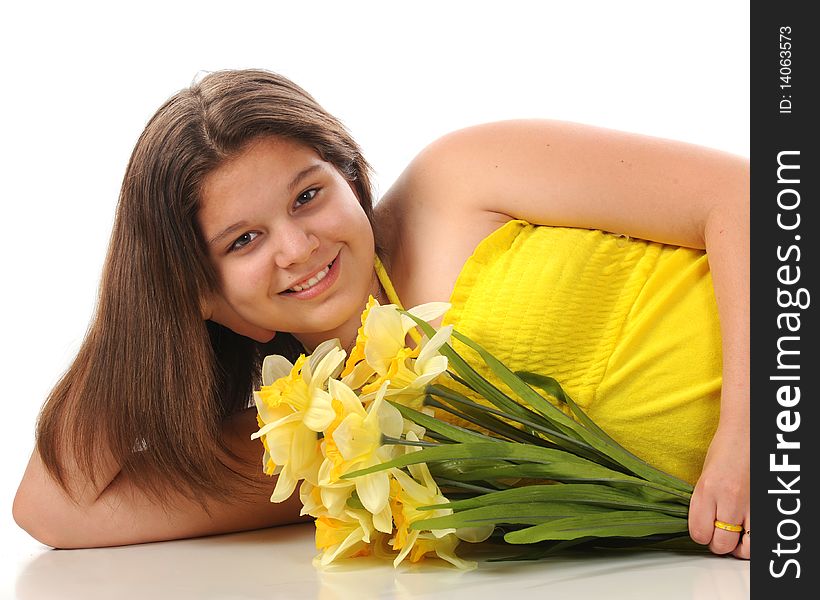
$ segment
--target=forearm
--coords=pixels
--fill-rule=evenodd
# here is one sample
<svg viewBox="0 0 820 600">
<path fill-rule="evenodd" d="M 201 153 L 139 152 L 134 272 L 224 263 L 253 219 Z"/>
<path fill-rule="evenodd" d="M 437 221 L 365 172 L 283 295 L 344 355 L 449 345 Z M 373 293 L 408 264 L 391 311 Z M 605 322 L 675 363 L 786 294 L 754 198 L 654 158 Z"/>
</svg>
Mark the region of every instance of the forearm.
<svg viewBox="0 0 820 600">
<path fill-rule="evenodd" d="M 731 196 L 730 202 L 722 202 L 709 214 L 705 228 L 705 245 L 709 259 L 721 327 L 723 366 L 723 381 L 720 424 L 720 430 L 732 430 L 735 435 L 749 435 L 750 321 L 750 242 L 748 184 L 748 179 L 722 192 Z"/>
<path fill-rule="evenodd" d="M 168 490 L 167 501 L 160 503 L 147 495 L 125 475 L 117 474 L 99 495 L 91 501 L 88 496 L 75 503 L 46 472 L 35 450 L 15 500 L 15 520 L 33 536 L 47 545 L 65 548 L 112 546 L 191 537 L 251 529 L 298 521 L 298 496 L 282 504 L 272 504 L 268 499 L 276 481 L 260 473 L 261 443 L 249 439 L 256 426 L 253 409 L 231 419 L 225 428 L 226 441 L 238 459 L 229 467 L 251 478 L 241 498 L 228 502 L 206 499 L 200 503 L 175 490 Z M 225 477 L 236 477 L 226 467 Z"/>
</svg>

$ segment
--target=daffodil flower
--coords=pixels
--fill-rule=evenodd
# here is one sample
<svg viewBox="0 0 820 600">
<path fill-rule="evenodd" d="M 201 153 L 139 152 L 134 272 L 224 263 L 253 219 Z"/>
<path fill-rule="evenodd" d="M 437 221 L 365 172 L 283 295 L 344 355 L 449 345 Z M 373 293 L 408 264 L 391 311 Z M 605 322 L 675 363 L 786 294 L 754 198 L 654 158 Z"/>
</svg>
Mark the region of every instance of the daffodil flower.
<svg viewBox="0 0 820 600">
<path fill-rule="evenodd" d="M 337 339 L 320 345 L 309 359 L 302 355 L 293 366 L 283 356 L 268 356 L 263 364 L 263 386 L 254 396 L 259 418 L 264 423 L 258 431 L 252 435 L 252 439 L 263 437 L 266 450 L 265 467 L 268 473 L 282 465 L 272 497 L 271 502 L 280 502 L 290 497 L 301 478 L 318 484 L 318 472 L 322 459 L 317 432 L 321 431 L 331 423 L 335 415 L 332 408 L 330 395 L 324 388 L 328 379 L 338 372 L 344 359 L 344 352 L 339 346 Z"/>
<path fill-rule="evenodd" d="M 422 341 L 421 348 L 417 358 L 410 360 L 406 368 L 397 368 L 390 382 L 390 386 L 386 393 L 387 397 L 406 405 L 413 405 L 413 401 L 423 399 L 425 387 L 447 370 L 448 362 L 447 358 L 439 353 L 439 348 L 449 341 L 453 328 L 452 326 L 446 326 L 437 331 L 433 338 Z M 418 410 L 421 408 L 421 401 L 417 406 L 412 406 Z M 362 400 L 367 401 L 367 395 L 363 395 Z"/>
<path fill-rule="evenodd" d="M 322 501 L 319 487 L 305 480 L 301 484 L 299 490 L 299 494 L 302 505 L 300 512 L 300 516 L 309 515 L 317 518 L 327 514 L 327 510 Z"/>
<path fill-rule="evenodd" d="M 394 567 L 398 566 L 405 558 L 410 557 L 411 562 L 417 562 L 431 551 L 441 558 L 462 569 L 475 568 L 475 563 L 458 558 L 455 553 L 455 549 L 459 542 L 455 529 L 446 529 L 426 531 L 409 529 L 412 523 L 423 520 L 453 514 L 451 509 L 417 510 L 421 506 L 448 503 L 447 498 L 442 495 L 426 464 L 409 465 L 410 475 L 399 469 L 391 469 L 394 478 L 391 483 L 391 507 L 396 528 L 394 537 L 391 541 L 393 549 L 400 551 L 394 560 Z M 413 432 L 408 432 L 407 440 L 418 441 Z"/>
<path fill-rule="evenodd" d="M 397 409 L 384 401 L 387 382 L 383 385 L 367 412 L 354 392 L 344 383 L 332 379 L 329 382 L 329 390 L 338 411 L 337 418 L 325 434 L 324 445 L 325 459 L 319 470 L 319 486 L 323 488 L 322 497 L 338 508 L 340 496 L 352 492 L 347 481 L 340 479 L 342 475 L 353 470 L 367 468 L 393 459 L 394 447 L 382 444 L 382 435 L 396 437 L 401 435 L 404 425 L 403 418 Z M 370 474 L 355 478 L 351 480 L 362 504 L 374 517 L 374 524 L 378 530 L 388 533 L 393 529 L 389 503 L 389 475 L 386 470 Z"/>
<path fill-rule="evenodd" d="M 326 566 L 338 559 L 366 555 L 370 554 L 370 543 L 373 530 L 370 514 L 365 511 L 347 509 L 339 519 L 326 516 L 319 517 L 316 521 L 316 534 L 315 539 L 316 547 L 323 552 L 313 561 L 316 566 Z"/>
<path fill-rule="evenodd" d="M 355 390 L 360 388 L 363 394 L 373 393 L 387 380 L 392 381 L 392 387 L 406 387 L 413 384 L 419 389 L 446 369 L 446 358 L 437 356 L 438 350 L 449 338 L 451 328 L 443 328 L 441 335 L 434 336 L 435 341 L 424 356 L 420 356 L 421 346 L 410 349 L 406 345 L 407 334 L 417 325 L 412 318 L 400 313 L 394 304 L 381 306 L 372 296 L 362 317 L 362 323 L 355 346 L 345 368 L 343 381 Z M 451 306 L 447 303 L 435 302 L 420 305 L 410 309 L 409 313 L 425 321 L 430 321 L 443 315 Z"/>
<path fill-rule="evenodd" d="M 321 343 L 307 360 L 302 356 L 293 366 L 283 356 L 273 355 L 265 358 L 262 369 L 263 375 L 263 386 L 258 393 L 269 406 L 276 406 L 283 402 L 289 405 L 294 411 L 302 413 L 305 426 L 316 432 L 322 432 L 334 418 L 330 396 L 325 389 L 328 379 L 339 373 L 346 353 L 341 348 L 338 340 L 334 339 Z M 263 420 L 268 421 L 260 410 Z"/>
<path fill-rule="evenodd" d="M 267 424 L 252 436 L 252 440 L 264 436 L 265 444 L 268 449 L 269 461 L 281 467 L 271 499 L 272 502 L 281 502 L 289 498 L 299 480 L 305 479 L 316 483 L 322 458 L 316 433 L 305 427 L 302 422 L 301 415 L 286 406 L 281 406 L 281 412 L 286 414 L 275 421 Z M 256 394 L 257 406 L 260 401 Z M 270 409 L 271 414 L 276 409 Z"/>
</svg>

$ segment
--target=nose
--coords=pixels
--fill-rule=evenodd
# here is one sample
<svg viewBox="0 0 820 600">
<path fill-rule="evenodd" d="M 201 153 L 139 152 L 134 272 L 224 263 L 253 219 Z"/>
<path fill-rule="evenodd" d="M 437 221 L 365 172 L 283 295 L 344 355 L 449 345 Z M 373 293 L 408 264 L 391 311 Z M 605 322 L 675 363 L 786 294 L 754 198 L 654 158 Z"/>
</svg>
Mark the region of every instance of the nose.
<svg viewBox="0 0 820 600">
<path fill-rule="evenodd" d="M 289 221 L 278 228 L 275 233 L 277 240 L 276 254 L 274 258 L 275 264 L 281 268 L 286 268 L 303 263 L 311 257 L 313 253 L 319 246 L 319 239 L 300 222 Z"/>
</svg>

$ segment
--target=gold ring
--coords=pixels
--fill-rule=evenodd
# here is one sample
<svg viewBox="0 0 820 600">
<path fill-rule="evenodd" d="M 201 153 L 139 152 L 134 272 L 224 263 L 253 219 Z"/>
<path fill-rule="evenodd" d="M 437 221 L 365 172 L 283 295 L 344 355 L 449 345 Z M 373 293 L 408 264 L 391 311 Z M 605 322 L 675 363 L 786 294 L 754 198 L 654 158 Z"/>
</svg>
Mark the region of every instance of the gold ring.
<svg viewBox="0 0 820 600">
<path fill-rule="evenodd" d="M 743 527 L 738 524 L 733 524 L 725 522 L 718 520 L 714 520 L 714 527 L 724 530 L 738 533 L 743 531 Z"/>
</svg>

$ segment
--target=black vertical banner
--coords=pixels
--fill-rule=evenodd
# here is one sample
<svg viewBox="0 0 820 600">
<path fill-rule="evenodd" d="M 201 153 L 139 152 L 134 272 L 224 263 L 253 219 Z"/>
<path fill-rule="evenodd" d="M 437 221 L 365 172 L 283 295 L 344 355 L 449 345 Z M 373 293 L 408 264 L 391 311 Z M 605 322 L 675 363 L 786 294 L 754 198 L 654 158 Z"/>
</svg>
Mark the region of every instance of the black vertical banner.
<svg viewBox="0 0 820 600">
<path fill-rule="evenodd" d="M 751 347 L 752 475 L 752 504 L 755 516 L 751 585 L 753 598 L 803 599 L 820 597 L 818 554 L 818 464 L 820 429 L 817 382 L 820 363 L 815 356 L 820 337 L 815 306 L 820 300 L 815 282 L 818 265 L 817 241 L 820 217 L 817 213 L 820 133 L 817 72 L 820 65 L 819 22 L 808 15 L 811 2 L 771 2 L 752 3 L 751 60 L 751 101 L 752 343 Z"/>
</svg>

